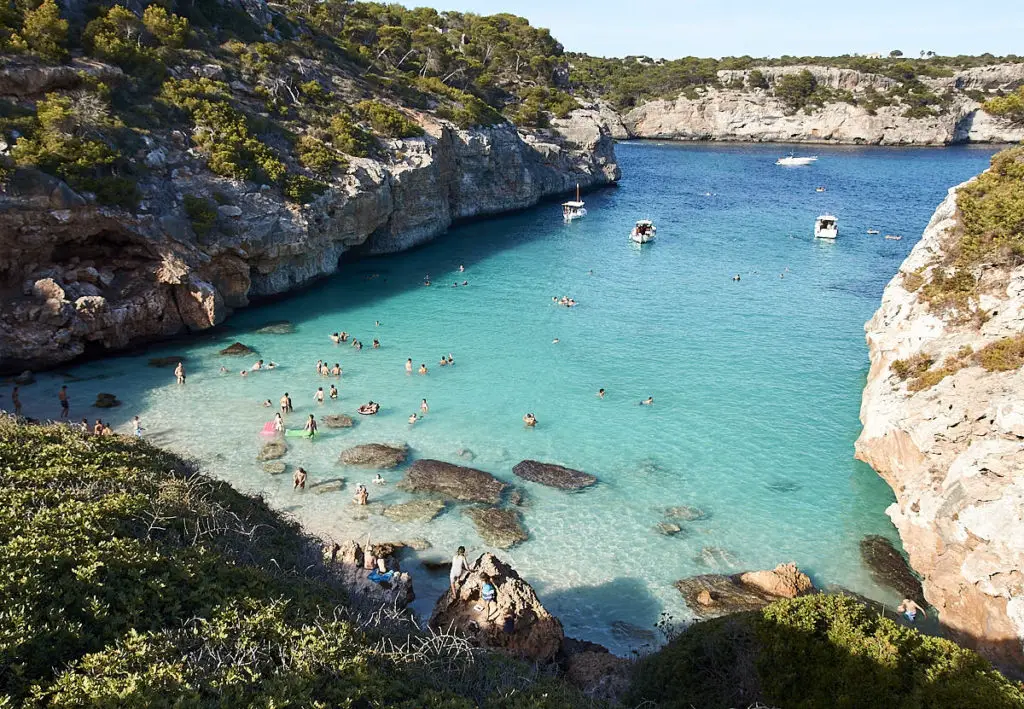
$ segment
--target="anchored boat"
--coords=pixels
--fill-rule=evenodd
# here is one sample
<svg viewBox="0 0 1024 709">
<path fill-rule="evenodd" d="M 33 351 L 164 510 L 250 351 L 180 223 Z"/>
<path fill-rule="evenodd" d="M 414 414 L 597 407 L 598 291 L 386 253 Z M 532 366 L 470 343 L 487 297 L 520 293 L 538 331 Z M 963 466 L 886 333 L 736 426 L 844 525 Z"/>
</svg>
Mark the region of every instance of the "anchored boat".
<svg viewBox="0 0 1024 709">
<path fill-rule="evenodd" d="M 804 166 L 809 165 L 816 161 L 819 157 L 815 156 L 796 156 L 792 155 L 778 159 L 775 164 L 781 166 Z"/>
<path fill-rule="evenodd" d="M 587 211 L 584 202 L 580 200 L 580 191 L 579 184 L 576 185 L 576 200 L 566 202 L 562 204 L 563 210 L 563 219 L 567 224 L 576 219 L 581 218 L 587 215 Z"/>
<path fill-rule="evenodd" d="M 636 223 L 629 236 L 630 240 L 638 244 L 643 244 L 648 243 L 654 239 L 656 235 L 656 227 L 651 220 L 639 220 Z"/>
<path fill-rule="evenodd" d="M 829 214 L 819 216 L 815 221 L 814 230 L 815 238 L 834 240 L 838 237 L 838 218 Z"/>
</svg>

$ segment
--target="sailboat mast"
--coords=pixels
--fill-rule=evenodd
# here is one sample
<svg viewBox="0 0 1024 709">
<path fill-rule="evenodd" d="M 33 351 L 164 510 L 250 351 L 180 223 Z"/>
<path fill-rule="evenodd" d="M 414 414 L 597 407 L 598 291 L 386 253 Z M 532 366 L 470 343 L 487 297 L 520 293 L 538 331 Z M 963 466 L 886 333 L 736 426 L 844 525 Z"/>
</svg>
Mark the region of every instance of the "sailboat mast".
<svg viewBox="0 0 1024 709">
<path fill-rule="evenodd" d="M 576 201 L 579 202 L 580 200 L 580 190 L 579 183 L 577 183 L 576 188 Z"/>
</svg>

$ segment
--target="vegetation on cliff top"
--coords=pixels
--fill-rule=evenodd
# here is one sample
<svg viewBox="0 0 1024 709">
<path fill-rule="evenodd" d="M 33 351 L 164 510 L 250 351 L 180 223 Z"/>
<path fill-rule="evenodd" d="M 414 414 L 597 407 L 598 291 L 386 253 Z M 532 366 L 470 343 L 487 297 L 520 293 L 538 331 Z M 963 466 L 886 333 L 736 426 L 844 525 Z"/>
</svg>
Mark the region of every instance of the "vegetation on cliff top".
<svg viewBox="0 0 1024 709">
<path fill-rule="evenodd" d="M 57 707 L 147 707 L 338 706 L 467 709 L 475 707 L 556 709 L 586 705 L 578 694 L 563 682 L 539 679 L 532 669 L 495 655 L 479 655 L 474 663 L 439 642 L 432 653 L 397 653 L 380 638 L 390 634 L 401 645 L 412 635 L 411 649 L 417 647 L 415 627 L 381 625 L 350 607 L 340 586 L 322 559 L 319 545 L 260 501 L 201 475 L 189 463 L 134 438 L 86 436 L 63 426 L 22 426 L 0 416 L 0 644 L 0 706 Z"/>
<path fill-rule="evenodd" d="M 993 669 L 982 657 L 947 640 L 926 636 L 881 616 L 848 596 L 821 594 L 777 602 L 758 612 L 732 616 L 693 625 L 663 649 L 639 662 L 628 700 L 633 706 L 648 701 L 663 709 L 720 708 L 752 705 L 756 702 L 793 709 L 876 707 L 915 709 L 922 707 L 957 707 L 961 709 L 1009 709 L 1023 706 L 1024 692 Z"/>
</svg>

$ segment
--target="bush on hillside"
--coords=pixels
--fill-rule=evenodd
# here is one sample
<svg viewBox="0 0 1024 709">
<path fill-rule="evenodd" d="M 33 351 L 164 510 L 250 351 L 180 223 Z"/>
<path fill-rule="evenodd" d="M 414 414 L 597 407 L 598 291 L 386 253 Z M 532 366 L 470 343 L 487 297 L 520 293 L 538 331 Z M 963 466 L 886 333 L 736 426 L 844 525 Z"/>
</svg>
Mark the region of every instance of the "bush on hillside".
<svg viewBox="0 0 1024 709">
<path fill-rule="evenodd" d="M 184 207 L 187 215 L 196 234 L 202 237 L 208 236 L 216 221 L 217 213 L 215 208 L 207 199 L 192 195 L 184 195 Z"/>
<path fill-rule="evenodd" d="M 328 176 L 334 168 L 345 163 L 338 154 L 338 153 L 314 136 L 304 135 L 299 137 L 296 143 L 296 153 L 302 165 L 322 176 Z"/>
<path fill-rule="evenodd" d="M 1003 338 L 987 345 L 977 353 L 976 358 L 980 365 L 989 371 L 1009 371 L 1017 369 L 1024 365 L 1024 334 Z"/>
<path fill-rule="evenodd" d="M 693 625 L 663 649 L 638 663 L 628 703 L 654 702 L 662 709 L 689 709 L 694 706 L 710 709 L 748 705 L 758 702 L 795 709 L 878 707 L 916 709 L 923 707 L 956 707 L 960 709 L 1009 709 L 1022 707 L 1024 692 L 997 672 L 980 656 L 949 641 L 924 635 L 879 615 L 849 596 L 820 594 L 772 603 L 761 611 Z"/>
<path fill-rule="evenodd" d="M 774 91 L 776 96 L 782 100 L 790 110 L 795 111 L 806 106 L 817 88 L 817 81 L 811 72 L 805 69 L 797 73 L 787 74 L 779 78 L 776 82 Z"/>
<path fill-rule="evenodd" d="M 423 135 L 423 128 L 395 108 L 374 100 L 365 100 L 358 103 L 355 108 L 357 113 L 368 122 L 375 133 L 384 137 L 400 139 Z"/>
<path fill-rule="evenodd" d="M 990 114 L 1006 118 L 1015 123 L 1024 123 L 1024 86 L 1020 86 L 1014 91 L 1004 96 L 996 97 L 990 99 L 984 102 L 983 109 Z"/>
<path fill-rule="evenodd" d="M 61 17 L 60 10 L 54 0 L 45 0 L 38 7 L 25 13 L 20 37 L 31 51 L 46 59 L 53 61 L 61 61 L 68 57 L 67 45 L 68 41 L 68 22 Z"/>
<path fill-rule="evenodd" d="M 356 157 L 368 157 L 372 150 L 374 143 L 372 136 L 359 125 L 347 110 L 342 110 L 331 119 L 328 130 L 331 135 L 331 142 L 334 147 L 344 153 Z"/>
</svg>

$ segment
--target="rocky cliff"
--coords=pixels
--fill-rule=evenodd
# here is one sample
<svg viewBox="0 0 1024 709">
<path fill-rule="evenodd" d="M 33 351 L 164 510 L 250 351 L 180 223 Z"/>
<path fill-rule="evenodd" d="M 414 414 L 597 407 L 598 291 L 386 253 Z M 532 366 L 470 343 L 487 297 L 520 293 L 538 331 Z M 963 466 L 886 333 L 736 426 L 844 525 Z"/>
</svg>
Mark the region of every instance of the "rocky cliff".
<svg viewBox="0 0 1024 709">
<path fill-rule="evenodd" d="M 421 244 L 444 232 L 454 221 L 526 208 L 549 196 L 614 183 L 619 177 L 611 136 L 600 125 L 595 111 L 579 110 L 545 130 L 518 130 L 509 123 L 464 131 L 427 113 L 416 115 L 426 132 L 423 137 L 388 141 L 376 159 L 353 158 L 347 171 L 310 204 L 296 205 L 265 185 L 233 180 L 213 174 L 182 131 L 154 132 L 136 158 L 148 166 L 137 211 L 104 207 L 55 178 L 31 169 L 18 171 L 0 196 L 0 371 L 54 365 L 95 349 L 124 347 L 152 339 L 213 327 L 253 298 L 284 293 L 335 271 L 343 254 L 357 248 L 364 253 L 395 252 Z M 185 209 L 185 196 L 204 198 L 217 205 L 215 224 L 207 236 L 197 232 Z M 46 79 L 35 75 L 8 84 L 46 91 Z M 55 71 L 54 82 L 68 78 Z"/>
<path fill-rule="evenodd" d="M 942 145 L 971 142 L 1008 143 L 1024 140 L 1024 126 L 985 113 L 977 99 L 983 94 L 1011 90 L 1024 83 L 1024 65 L 1016 64 L 967 69 L 948 77 L 922 80 L 928 89 L 949 99 L 934 115 L 908 118 L 906 104 L 871 107 L 863 101 L 869 92 L 886 97 L 899 83 L 885 76 L 831 67 L 797 66 L 760 68 L 765 81 L 773 85 L 782 77 L 807 70 L 814 76 L 817 86 L 835 92 L 842 91 L 850 101 L 832 99 L 819 108 L 794 110 L 769 89 L 731 88 L 749 80 L 750 70 L 725 70 L 718 72 L 721 88 L 705 87 L 672 100 L 654 100 L 642 104 L 621 115 L 621 129 L 631 138 L 760 142 L 813 142 L 851 144 L 907 145 Z M 612 131 L 621 130 L 616 120 L 606 118 L 606 123 Z"/>
<path fill-rule="evenodd" d="M 1024 268 L 979 268 L 976 274 L 984 292 L 979 303 L 988 320 L 954 319 L 932 310 L 921 296 L 951 246 L 958 225 L 956 187 L 936 211 L 923 236 L 884 291 L 881 307 L 866 326 L 871 365 L 861 407 L 862 432 L 856 444 L 856 456 L 871 465 L 895 491 L 896 502 L 886 511 L 898 529 L 913 567 L 921 574 L 927 600 L 939 610 L 942 623 L 964 644 L 975 648 L 1005 667 L 1024 667 L 1024 370 L 990 371 L 965 358 L 966 353 L 1024 331 Z M 937 384 L 914 391 L 894 370 L 895 362 L 912 360 L 917 355 L 926 355 L 927 361 L 960 363 Z"/>
</svg>

